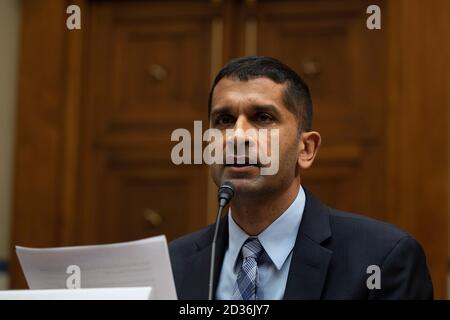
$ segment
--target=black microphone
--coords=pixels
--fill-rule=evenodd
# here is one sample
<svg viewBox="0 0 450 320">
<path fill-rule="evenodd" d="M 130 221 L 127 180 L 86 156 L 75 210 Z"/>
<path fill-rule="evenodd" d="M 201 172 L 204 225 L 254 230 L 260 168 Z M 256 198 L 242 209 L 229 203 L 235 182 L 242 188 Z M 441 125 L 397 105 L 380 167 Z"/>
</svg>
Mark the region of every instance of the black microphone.
<svg viewBox="0 0 450 320">
<path fill-rule="evenodd" d="M 211 252 L 210 268 L 209 287 L 208 299 L 211 300 L 213 299 L 213 285 L 214 277 L 215 261 L 216 241 L 217 239 L 219 226 L 223 208 L 230 202 L 233 197 L 235 192 L 234 186 L 230 181 L 225 181 L 220 187 L 218 191 L 218 204 L 219 204 L 218 208 L 214 234 L 212 243 Z"/>
</svg>

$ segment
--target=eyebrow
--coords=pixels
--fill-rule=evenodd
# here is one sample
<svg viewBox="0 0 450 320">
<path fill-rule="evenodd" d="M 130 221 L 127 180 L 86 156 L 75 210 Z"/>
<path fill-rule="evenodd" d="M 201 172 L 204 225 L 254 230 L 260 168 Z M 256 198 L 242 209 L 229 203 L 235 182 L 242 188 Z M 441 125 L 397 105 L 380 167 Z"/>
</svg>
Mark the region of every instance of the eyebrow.
<svg viewBox="0 0 450 320">
<path fill-rule="evenodd" d="M 282 116 L 281 115 L 279 111 L 274 105 L 270 104 L 257 104 L 250 106 L 252 107 L 252 111 L 257 112 L 264 112 L 271 113 L 278 117 Z M 226 113 L 232 113 L 233 108 L 231 106 L 225 105 L 224 106 L 220 106 L 215 108 L 211 111 L 210 118 L 211 119 L 218 115 Z"/>
<path fill-rule="evenodd" d="M 280 112 L 274 105 L 270 104 L 267 104 L 263 105 L 254 105 L 253 107 L 256 112 L 265 112 L 273 114 L 277 117 L 279 117 L 281 116 Z"/>
<path fill-rule="evenodd" d="M 225 106 L 216 107 L 215 109 L 214 106 L 210 114 L 210 119 L 212 119 L 217 115 L 225 113 L 231 113 L 232 107 L 230 106 L 225 105 Z"/>
</svg>

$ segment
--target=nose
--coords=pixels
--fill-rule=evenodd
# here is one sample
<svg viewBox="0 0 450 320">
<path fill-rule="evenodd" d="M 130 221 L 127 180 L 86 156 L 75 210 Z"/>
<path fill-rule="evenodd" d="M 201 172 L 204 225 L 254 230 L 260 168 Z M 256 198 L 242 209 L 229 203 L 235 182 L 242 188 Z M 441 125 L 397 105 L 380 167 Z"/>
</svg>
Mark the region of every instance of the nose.
<svg viewBox="0 0 450 320">
<path fill-rule="evenodd" d="M 250 153 L 250 150 L 254 151 L 257 145 L 257 137 L 256 130 L 250 121 L 244 116 L 239 116 L 236 120 L 232 132 L 228 132 L 226 136 L 226 144 L 227 154 L 239 156 L 244 156 Z"/>
<path fill-rule="evenodd" d="M 251 123 L 245 116 L 239 116 L 235 123 L 232 135 L 228 137 L 232 139 L 233 139 L 236 144 L 236 145 L 244 143 L 247 147 L 249 144 L 251 139 L 252 141 L 253 139 L 250 133 L 252 128 L 253 130 L 254 128 Z"/>
<path fill-rule="evenodd" d="M 237 120 L 236 121 L 234 129 L 235 130 L 241 129 L 241 130 L 245 132 L 246 131 L 252 128 L 252 126 L 251 124 L 245 116 L 239 116 Z"/>
</svg>

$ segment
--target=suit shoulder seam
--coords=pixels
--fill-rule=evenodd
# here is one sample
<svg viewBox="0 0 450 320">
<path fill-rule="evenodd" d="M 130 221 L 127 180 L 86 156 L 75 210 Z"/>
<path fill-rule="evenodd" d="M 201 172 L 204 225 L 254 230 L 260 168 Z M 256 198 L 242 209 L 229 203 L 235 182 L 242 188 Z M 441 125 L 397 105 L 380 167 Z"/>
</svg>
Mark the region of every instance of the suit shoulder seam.
<svg viewBox="0 0 450 320">
<path fill-rule="evenodd" d="M 399 246 L 402 241 L 408 238 L 412 238 L 407 234 L 404 235 L 404 236 L 397 240 L 395 244 L 393 246 L 386 254 L 383 258 L 381 263 L 381 267 L 383 266 L 393 251 Z"/>
</svg>

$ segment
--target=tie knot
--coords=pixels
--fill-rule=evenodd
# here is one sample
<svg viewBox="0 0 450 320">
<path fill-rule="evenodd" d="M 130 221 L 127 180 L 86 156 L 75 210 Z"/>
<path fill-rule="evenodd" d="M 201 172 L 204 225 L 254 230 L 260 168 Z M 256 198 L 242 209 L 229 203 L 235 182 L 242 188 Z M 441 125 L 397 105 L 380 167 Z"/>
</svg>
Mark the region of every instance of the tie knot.
<svg viewBox="0 0 450 320">
<path fill-rule="evenodd" d="M 248 238 L 244 244 L 242 248 L 242 255 L 244 259 L 249 258 L 253 258 L 256 260 L 258 260 L 263 252 L 264 252 L 264 249 L 258 239 L 259 238 Z"/>
</svg>

